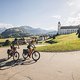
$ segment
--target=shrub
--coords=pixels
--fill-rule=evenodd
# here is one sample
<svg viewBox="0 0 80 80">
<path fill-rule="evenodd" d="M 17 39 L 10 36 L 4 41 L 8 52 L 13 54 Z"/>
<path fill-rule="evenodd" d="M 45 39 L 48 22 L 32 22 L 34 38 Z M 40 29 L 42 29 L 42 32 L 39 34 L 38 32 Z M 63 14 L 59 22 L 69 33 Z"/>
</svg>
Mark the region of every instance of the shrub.
<svg viewBox="0 0 80 80">
<path fill-rule="evenodd" d="M 78 34 L 78 38 L 80 38 L 80 34 Z"/>
<path fill-rule="evenodd" d="M 54 40 L 56 36 L 54 34 L 53 38 Z"/>
</svg>

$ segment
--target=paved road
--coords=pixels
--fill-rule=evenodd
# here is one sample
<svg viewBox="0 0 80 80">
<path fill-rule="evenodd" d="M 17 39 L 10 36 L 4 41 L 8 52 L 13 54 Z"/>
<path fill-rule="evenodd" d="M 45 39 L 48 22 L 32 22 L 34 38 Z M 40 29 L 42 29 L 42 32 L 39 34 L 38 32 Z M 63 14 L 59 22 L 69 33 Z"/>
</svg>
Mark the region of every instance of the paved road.
<svg viewBox="0 0 80 80">
<path fill-rule="evenodd" d="M 31 59 L 29 59 L 25 61 L 24 62 L 21 56 L 20 57 L 20 61 L 16 63 L 11 59 L 7 61 L 5 61 L 6 56 L 7 58 L 6 51 L 9 48 L 0 48 L 0 67 L 1 65 L 0 70 L 1 68 L 0 73 L 0 80 L 80 80 L 80 51 L 70 52 L 63 52 L 57 53 L 53 52 L 55 53 L 47 52 L 49 53 L 43 52 L 45 53 L 41 52 L 41 57 L 39 61 L 35 62 Z M 22 52 L 22 49 L 23 47 L 26 48 L 26 46 L 22 46 L 18 51 L 19 51 L 21 55 Z M 1 66 L 2 65 L 4 66 Z"/>
</svg>

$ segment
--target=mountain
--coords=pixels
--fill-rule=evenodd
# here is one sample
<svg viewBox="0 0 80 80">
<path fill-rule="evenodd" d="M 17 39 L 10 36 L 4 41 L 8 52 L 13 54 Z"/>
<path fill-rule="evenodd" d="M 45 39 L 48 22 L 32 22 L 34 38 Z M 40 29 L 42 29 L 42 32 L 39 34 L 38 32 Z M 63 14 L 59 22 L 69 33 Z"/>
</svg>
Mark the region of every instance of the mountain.
<svg viewBox="0 0 80 80">
<path fill-rule="evenodd" d="M 4 37 L 23 37 L 33 35 L 38 35 L 47 34 L 45 33 L 49 34 L 47 33 L 51 31 L 40 29 L 42 28 L 33 28 L 29 26 L 19 26 L 21 27 L 16 27 L 7 29 L 3 32 L 0 34 Z"/>
<path fill-rule="evenodd" d="M 0 28 L 0 33 L 1 33 L 7 29 L 4 27 L 2 28 Z"/>
<path fill-rule="evenodd" d="M 20 26 L 19 28 L 25 32 L 27 32 L 33 35 L 45 34 L 47 31 L 48 30 L 44 30 L 39 28 L 33 28 L 29 26 Z"/>
<path fill-rule="evenodd" d="M 9 37 L 20 37 L 29 36 L 30 34 L 26 32 L 25 32 L 21 29 L 17 27 L 16 28 L 12 28 L 6 29 L 3 33 L 2 31 L 1 35 L 6 38 Z"/>
</svg>

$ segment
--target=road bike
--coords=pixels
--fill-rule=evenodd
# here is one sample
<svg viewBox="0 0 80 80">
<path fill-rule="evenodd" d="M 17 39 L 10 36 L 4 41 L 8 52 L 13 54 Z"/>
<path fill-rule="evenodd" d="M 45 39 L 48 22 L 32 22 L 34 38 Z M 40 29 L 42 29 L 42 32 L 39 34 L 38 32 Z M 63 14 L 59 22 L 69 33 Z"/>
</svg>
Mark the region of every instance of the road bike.
<svg viewBox="0 0 80 80">
<path fill-rule="evenodd" d="M 9 60 L 12 56 L 13 58 L 13 60 L 18 60 L 20 56 L 18 52 L 17 51 L 17 47 L 14 47 L 13 51 L 12 49 L 8 49 L 7 51 L 8 57 Z"/>
<path fill-rule="evenodd" d="M 36 48 L 33 48 L 32 51 L 31 55 L 33 60 L 36 61 L 40 59 L 40 53 L 39 52 L 34 49 Z M 23 51 L 22 55 L 24 59 L 27 59 L 29 56 L 30 58 L 29 51 L 28 49 L 23 49 Z"/>
</svg>

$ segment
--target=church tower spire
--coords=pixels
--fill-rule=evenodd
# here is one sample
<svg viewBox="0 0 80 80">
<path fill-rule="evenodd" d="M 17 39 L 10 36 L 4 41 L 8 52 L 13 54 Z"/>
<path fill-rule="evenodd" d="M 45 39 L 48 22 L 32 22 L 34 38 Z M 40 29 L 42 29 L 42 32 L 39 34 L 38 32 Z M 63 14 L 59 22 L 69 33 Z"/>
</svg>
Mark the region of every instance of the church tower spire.
<svg viewBox="0 0 80 80">
<path fill-rule="evenodd" d="M 60 32 L 61 24 L 59 20 L 58 25 L 58 34 L 60 34 Z"/>
</svg>

